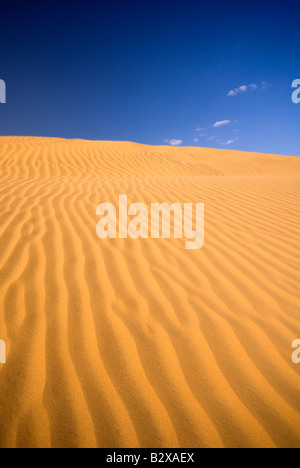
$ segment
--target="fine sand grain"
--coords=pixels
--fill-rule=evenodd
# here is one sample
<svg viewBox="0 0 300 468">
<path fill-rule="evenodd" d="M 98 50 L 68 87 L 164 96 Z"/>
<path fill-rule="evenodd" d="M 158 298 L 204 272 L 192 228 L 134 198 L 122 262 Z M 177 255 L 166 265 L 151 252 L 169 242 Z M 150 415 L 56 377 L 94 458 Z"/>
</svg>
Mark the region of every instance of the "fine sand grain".
<svg viewBox="0 0 300 468">
<path fill-rule="evenodd" d="M 0 447 L 275 447 L 300 447 L 300 366 L 292 363 L 292 342 L 300 337 L 300 158 L 196 148 L 151 147 L 130 143 L 11 137 L 0 138 L 0 338 L 7 344 L 7 364 L 0 364 Z M 205 246 L 200 250 L 185 251 L 183 239 L 117 239 L 99 240 L 96 235 L 96 208 L 101 201 L 117 204 L 120 194 L 127 194 L 129 202 L 205 203 Z"/>
</svg>

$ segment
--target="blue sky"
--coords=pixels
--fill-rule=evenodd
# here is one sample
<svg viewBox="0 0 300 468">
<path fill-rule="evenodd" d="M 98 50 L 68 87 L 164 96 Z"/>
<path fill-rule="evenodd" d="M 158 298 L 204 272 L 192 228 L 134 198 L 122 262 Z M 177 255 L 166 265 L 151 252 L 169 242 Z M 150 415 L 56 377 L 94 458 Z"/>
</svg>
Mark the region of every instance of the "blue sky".
<svg viewBox="0 0 300 468">
<path fill-rule="evenodd" d="M 21 3 L 12 1 L 1 7 L 0 54 L 0 79 L 5 80 L 7 88 L 7 104 L 0 104 L 0 135 L 25 135 L 102 140 L 124 140 L 156 145 L 167 144 L 190 145 L 274 153 L 300 156 L 300 105 L 292 104 L 292 81 L 300 78 L 300 0 L 254 1 L 192 1 L 80 1 L 72 2 L 63 0 L 59 2 L 45 0 L 41 2 L 30 1 Z"/>
</svg>

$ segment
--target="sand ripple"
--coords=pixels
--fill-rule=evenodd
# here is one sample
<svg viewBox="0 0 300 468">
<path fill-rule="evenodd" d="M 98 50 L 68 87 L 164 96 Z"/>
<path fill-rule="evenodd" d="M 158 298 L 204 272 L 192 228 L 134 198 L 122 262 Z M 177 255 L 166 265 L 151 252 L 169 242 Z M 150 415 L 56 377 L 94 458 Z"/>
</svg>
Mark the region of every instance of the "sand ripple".
<svg viewBox="0 0 300 468">
<path fill-rule="evenodd" d="M 0 139 L 0 335 L 7 343 L 7 365 L 0 365 L 0 447 L 300 447 L 300 367 L 291 362 L 291 343 L 300 336 L 300 264 L 299 260 L 300 158 L 194 148 L 151 147 L 128 143 L 69 141 L 54 139 L 5 137 Z M 201 251 L 185 251 L 182 240 L 99 240 L 96 236 L 96 206 L 105 200 L 117 204 L 119 194 L 127 194 L 130 202 L 204 202 L 206 207 L 206 244 Z"/>
</svg>

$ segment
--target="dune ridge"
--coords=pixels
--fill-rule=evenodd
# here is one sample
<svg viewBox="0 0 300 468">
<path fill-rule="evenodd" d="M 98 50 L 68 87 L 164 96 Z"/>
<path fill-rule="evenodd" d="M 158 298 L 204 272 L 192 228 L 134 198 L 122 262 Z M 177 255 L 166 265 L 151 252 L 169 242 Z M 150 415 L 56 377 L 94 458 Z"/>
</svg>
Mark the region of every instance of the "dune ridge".
<svg viewBox="0 0 300 468">
<path fill-rule="evenodd" d="M 300 367 L 291 362 L 291 343 L 300 336 L 300 268 L 299 256 L 300 234 L 300 158 L 199 148 L 154 147 L 130 143 L 19 137 L 0 137 L 0 336 L 7 344 L 7 364 L 0 364 L 0 447 L 300 447 Z M 130 202 L 205 203 L 205 247 L 198 251 L 185 251 L 182 240 L 146 239 L 142 240 L 122 239 L 99 240 L 96 235 L 96 206 L 105 201 L 117 204 L 119 194 L 127 194 Z"/>
</svg>

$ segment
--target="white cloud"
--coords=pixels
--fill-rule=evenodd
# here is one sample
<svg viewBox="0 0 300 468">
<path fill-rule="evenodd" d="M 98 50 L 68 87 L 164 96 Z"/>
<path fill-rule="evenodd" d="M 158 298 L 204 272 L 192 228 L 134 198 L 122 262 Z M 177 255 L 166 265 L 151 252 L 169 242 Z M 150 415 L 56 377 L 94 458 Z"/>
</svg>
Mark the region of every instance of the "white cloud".
<svg viewBox="0 0 300 468">
<path fill-rule="evenodd" d="M 196 127 L 196 133 L 197 131 L 199 135 L 197 136 L 202 137 L 206 137 L 207 135 L 205 132 L 204 134 L 205 128 Z"/>
<path fill-rule="evenodd" d="M 239 95 L 238 94 L 247 92 L 249 89 L 254 90 L 255 90 L 259 87 L 258 86 L 257 84 L 251 84 L 247 85 L 243 85 L 239 87 L 229 91 L 227 95 L 227 96 L 231 97 Z"/>
<path fill-rule="evenodd" d="M 182 144 L 183 140 L 179 139 L 168 139 L 164 141 L 166 142 L 164 143 L 168 143 L 172 146 L 178 146 Z"/>
<path fill-rule="evenodd" d="M 212 137 L 207 138 L 207 141 L 211 141 L 217 138 L 216 134 L 215 136 L 210 136 Z"/>
<path fill-rule="evenodd" d="M 230 139 L 223 143 L 223 145 L 230 145 L 234 143 L 234 142 L 238 140 L 238 138 L 233 138 L 235 139 Z"/>
<path fill-rule="evenodd" d="M 199 142 L 199 140 L 200 139 L 196 138 L 194 140 L 195 143 Z"/>
<path fill-rule="evenodd" d="M 246 92 L 248 88 L 248 86 L 247 85 L 243 85 L 233 90 L 230 90 L 227 95 L 228 96 L 233 97 L 231 96 L 235 96 L 243 92 Z"/>
<path fill-rule="evenodd" d="M 213 125 L 214 128 L 216 128 L 228 125 L 232 122 L 229 120 L 225 120 L 223 121 L 218 121 L 214 124 Z"/>
</svg>

